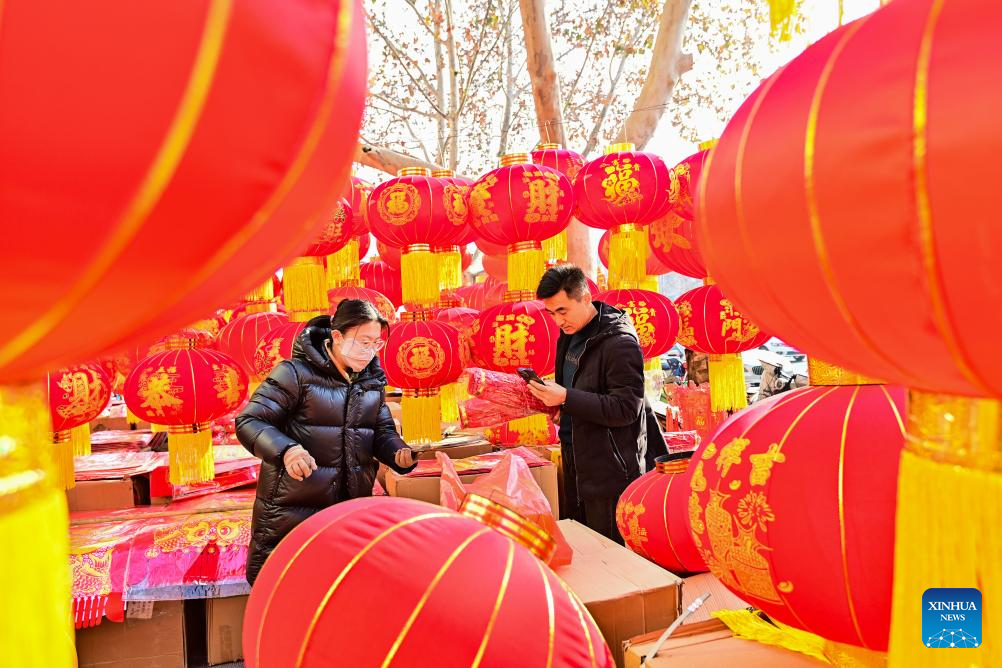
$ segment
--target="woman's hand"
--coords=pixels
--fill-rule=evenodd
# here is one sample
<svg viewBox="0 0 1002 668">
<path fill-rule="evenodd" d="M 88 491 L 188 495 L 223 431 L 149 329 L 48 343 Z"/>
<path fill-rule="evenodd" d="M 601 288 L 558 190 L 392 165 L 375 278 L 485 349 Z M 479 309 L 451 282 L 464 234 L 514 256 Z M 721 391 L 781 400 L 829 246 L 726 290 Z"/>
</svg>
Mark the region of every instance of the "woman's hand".
<svg viewBox="0 0 1002 668">
<path fill-rule="evenodd" d="M 301 481 L 310 476 L 313 471 L 317 470 L 317 465 L 313 457 L 300 445 L 295 445 L 286 450 L 283 459 L 284 466 L 292 478 L 298 481 Z"/>
<path fill-rule="evenodd" d="M 395 463 L 401 468 L 408 468 L 415 464 L 417 460 L 412 449 L 408 448 L 399 449 L 395 454 Z"/>
</svg>

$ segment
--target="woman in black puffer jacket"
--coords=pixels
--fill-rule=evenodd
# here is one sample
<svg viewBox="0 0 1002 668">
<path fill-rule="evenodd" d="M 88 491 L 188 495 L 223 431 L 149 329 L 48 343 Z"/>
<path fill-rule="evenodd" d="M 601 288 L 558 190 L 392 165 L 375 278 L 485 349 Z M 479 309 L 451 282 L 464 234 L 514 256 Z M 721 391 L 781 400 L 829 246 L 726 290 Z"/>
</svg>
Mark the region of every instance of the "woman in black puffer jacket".
<svg viewBox="0 0 1002 668">
<path fill-rule="evenodd" d="M 384 400 L 386 379 L 375 353 L 384 345 L 381 336 L 388 323 L 368 301 L 343 300 L 333 316 L 320 316 L 310 321 L 294 343 L 292 359 L 281 362 L 255 392 L 244 411 L 235 419 L 239 441 L 262 462 L 252 520 L 252 535 L 247 567 L 247 580 L 252 583 L 272 550 L 288 532 L 309 516 L 340 501 L 371 495 L 379 461 L 404 474 L 414 468 L 414 455 L 399 436 Z"/>
</svg>

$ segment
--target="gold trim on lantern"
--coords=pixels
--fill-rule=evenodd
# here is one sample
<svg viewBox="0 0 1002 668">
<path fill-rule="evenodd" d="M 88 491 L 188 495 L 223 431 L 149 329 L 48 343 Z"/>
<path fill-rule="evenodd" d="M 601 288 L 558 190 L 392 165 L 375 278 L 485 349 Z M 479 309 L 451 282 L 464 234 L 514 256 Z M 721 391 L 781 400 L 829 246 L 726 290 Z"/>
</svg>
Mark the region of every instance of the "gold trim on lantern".
<svg viewBox="0 0 1002 668">
<path fill-rule="evenodd" d="M 452 169 L 438 169 L 431 171 L 431 176 L 435 178 L 444 178 L 456 176 L 455 175 Z"/>
<path fill-rule="evenodd" d="M 532 301 L 536 299 L 535 295 L 532 291 L 524 290 L 512 290 L 510 291 L 505 291 L 503 299 L 504 303 L 514 303 L 524 301 Z"/>
<path fill-rule="evenodd" d="M 699 143 L 698 146 L 699 151 L 704 151 L 710 149 L 714 147 L 719 143 L 719 139 L 711 139 Z"/>
<path fill-rule="evenodd" d="M 849 370 L 817 359 L 813 357 L 808 357 L 808 365 L 809 385 L 814 386 L 847 386 L 884 384 L 879 381 Z"/>
<path fill-rule="evenodd" d="M 205 422 L 203 423 L 194 423 L 187 425 L 168 425 L 166 430 L 168 434 L 197 434 L 206 431 L 211 431 L 211 422 Z"/>
<path fill-rule="evenodd" d="M 688 470 L 691 459 L 687 457 L 678 459 L 666 461 L 656 461 L 656 465 L 655 470 L 661 474 L 670 474 L 675 475 L 684 473 Z"/>
<path fill-rule="evenodd" d="M 451 252 L 458 253 L 462 252 L 459 245 L 445 245 L 443 246 L 432 246 L 432 252 L 437 253 L 449 253 Z"/>
<path fill-rule="evenodd" d="M 434 314 L 431 310 L 425 309 L 420 309 L 413 311 L 405 311 L 399 314 L 400 322 L 424 322 L 434 320 Z"/>
<path fill-rule="evenodd" d="M 632 152 L 636 150 L 635 144 L 630 142 L 623 142 L 621 143 L 615 143 L 606 146 L 604 150 L 605 156 L 613 153 Z"/>
<path fill-rule="evenodd" d="M 500 166 L 503 167 L 519 164 L 526 164 L 531 163 L 531 157 L 529 153 L 521 152 L 514 153 L 509 153 L 502 156 L 500 160 Z"/>
<path fill-rule="evenodd" d="M 161 344 L 161 348 L 163 352 L 170 351 L 185 350 L 194 349 L 207 346 L 201 345 L 201 343 L 197 338 L 182 334 L 174 334 L 165 338 Z"/>
<path fill-rule="evenodd" d="M 441 309 L 458 308 L 462 306 L 462 302 L 454 296 L 443 296 L 436 304 L 436 309 Z"/>
<path fill-rule="evenodd" d="M 542 249 L 542 244 L 538 241 L 522 241 L 507 245 L 507 249 L 510 254 L 521 252 L 533 251 Z"/>
<path fill-rule="evenodd" d="M 537 145 L 536 150 L 558 150 L 562 148 L 561 144 L 557 143 L 541 143 Z"/>
<path fill-rule="evenodd" d="M 415 398 L 419 397 L 424 398 L 434 397 L 439 395 L 439 388 L 424 389 L 402 389 L 401 392 L 402 397 Z"/>
<path fill-rule="evenodd" d="M 710 276 L 709 275 L 704 278 L 703 283 L 704 286 L 709 286 L 716 285 L 716 281 Z"/>
<path fill-rule="evenodd" d="M 466 495 L 460 510 L 461 514 L 474 519 L 508 537 L 527 548 L 538 558 L 547 563 L 556 550 L 556 543 L 553 537 L 537 524 L 523 517 L 514 511 L 501 504 L 474 493 Z"/>
<path fill-rule="evenodd" d="M 922 458 L 984 471 L 1002 472 L 1002 404 L 999 400 L 964 397 L 910 390 L 908 403 L 906 449 Z"/>
<path fill-rule="evenodd" d="M 432 176 L 432 170 L 425 167 L 406 167 L 399 170 L 397 174 L 398 177 L 409 176 L 424 176 L 428 177 Z"/>
<path fill-rule="evenodd" d="M 431 246 L 428 244 L 411 244 L 406 246 L 402 249 L 402 253 L 430 252 L 431 252 Z"/>
</svg>

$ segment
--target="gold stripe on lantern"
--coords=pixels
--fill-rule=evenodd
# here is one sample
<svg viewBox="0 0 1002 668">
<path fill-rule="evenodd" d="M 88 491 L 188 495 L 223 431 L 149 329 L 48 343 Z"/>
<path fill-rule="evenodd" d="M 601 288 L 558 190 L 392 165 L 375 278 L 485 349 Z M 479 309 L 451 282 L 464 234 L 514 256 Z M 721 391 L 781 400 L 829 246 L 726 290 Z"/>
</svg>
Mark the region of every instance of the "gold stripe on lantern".
<svg viewBox="0 0 1002 668">
<path fill-rule="evenodd" d="M 474 519 L 519 543 L 525 547 L 544 563 L 551 559 L 556 549 L 556 543 L 553 537 L 540 526 L 507 507 L 490 499 L 474 493 L 468 493 L 460 508 L 460 513 Z"/>
<path fill-rule="evenodd" d="M 808 374 L 810 386 L 832 386 L 861 385 L 884 384 L 879 381 L 811 357 L 808 360 Z"/>
<path fill-rule="evenodd" d="M 179 486 L 212 480 L 214 476 L 214 463 L 211 428 L 209 422 L 200 424 L 179 426 L 168 426 L 169 476 L 172 485 Z"/>
<path fill-rule="evenodd" d="M 296 258 L 283 268 L 284 290 L 284 302 L 291 322 L 304 322 L 329 311 L 326 287 L 327 280 L 321 257 L 304 256 Z"/>
</svg>

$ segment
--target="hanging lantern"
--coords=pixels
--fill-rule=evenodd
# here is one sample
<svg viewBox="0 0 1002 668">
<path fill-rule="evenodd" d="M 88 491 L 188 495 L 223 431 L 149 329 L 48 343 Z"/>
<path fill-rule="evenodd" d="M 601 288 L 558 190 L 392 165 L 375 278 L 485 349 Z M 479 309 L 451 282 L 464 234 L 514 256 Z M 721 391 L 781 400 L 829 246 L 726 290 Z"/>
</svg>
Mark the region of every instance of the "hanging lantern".
<svg viewBox="0 0 1002 668">
<path fill-rule="evenodd" d="M 178 337 L 170 342 L 166 351 L 154 354 L 139 362 L 126 381 L 125 398 L 129 409 L 141 419 L 168 427 L 169 469 L 170 482 L 177 486 L 210 480 L 215 476 L 211 434 L 211 422 L 236 410 L 247 397 L 248 377 L 236 360 L 225 353 L 197 346 L 197 342 L 189 338 Z"/>
<path fill-rule="evenodd" d="M 656 277 L 670 272 L 672 269 L 665 265 L 654 252 L 647 254 L 646 267 L 646 282 L 653 278 L 656 286 Z M 611 232 L 605 231 L 600 238 L 598 248 L 598 255 L 602 266 L 608 269 L 609 265 L 609 251 Z M 651 241 L 653 238 L 653 228 L 657 221 L 647 228 L 649 239 L 649 248 L 652 248 Z M 642 289 L 650 289 L 646 287 Z M 657 291 L 655 287 L 653 291 Z"/>
<path fill-rule="evenodd" d="M 679 297 L 675 303 L 680 320 L 678 342 L 685 347 L 709 355 L 709 365 L 712 411 L 734 410 L 747 407 L 747 399 L 742 358 L 739 353 L 759 347 L 772 337 L 763 332 L 740 312 L 736 310 L 730 300 L 724 297 L 719 287 L 711 284 L 690 290 Z"/>
<path fill-rule="evenodd" d="M 508 302 L 483 310 L 473 328 L 473 338 L 477 353 L 490 369 L 515 374 L 520 367 L 533 368 L 541 377 L 554 373 L 556 340 L 559 336 L 559 328 L 546 313 L 542 301 L 524 300 Z M 530 295 L 508 292 L 509 297 L 527 297 Z"/>
<path fill-rule="evenodd" d="M 531 154 L 533 163 L 553 168 L 565 175 L 569 180 L 573 184 L 584 163 L 583 157 L 576 152 L 562 148 L 558 143 L 541 143 Z M 560 264 L 567 261 L 567 231 L 565 230 L 555 236 L 545 239 L 542 243 L 545 257 L 548 265 Z"/>
<path fill-rule="evenodd" d="M 610 249 L 610 275 L 616 277 L 618 284 L 610 283 L 613 288 L 634 288 L 643 283 L 647 275 L 647 236 L 644 227 L 665 214 L 670 204 L 668 194 L 669 170 L 661 158 L 653 154 L 636 151 L 633 144 L 615 144 L 607 147 L 605 156 L 586 163 L 579 173 L 574 187 L 579 217 L 584 224 L 594 228 L 611 230 Z"/>
<path fill-rule="evenodd" d="M 485 272 L 490 276 L 498 281 L 507 281 L 508 275 L 508 258 L 505 256 L 482 255 L 482 265 Z"/>
<path fill-rule="evenodd" d="M 679 331 L 679 315 L 670 299 L 659 293 L 642 290 L 614 290 L 599 294 L 597 300 L 625 311 L 632 321 L 636 330 L 644 360 L 657 359 L 670 350 L 674 344 Z"/>
<path fill-rule="evenodd" d="M 376 291 L 388 298 L 396 308 L 403 305 L 402 284 L 401 272 L 393 269 L 387 263 L 380 260 L 371 260 L 360 265 L 359 273 L 365 287 Z"/>
<path fill-rule="evenodd" d="M 508 246 L 505 244 L 496 244 L 481 238 L 477 238 L 475 242 L 477 249 L 481 251 L 484 255 L 488 255 L 498 257 L 503 257 L 507 255 L 508 251 Z"/>
<path fill-rule="evenodd" d="M 55 459 L 60 468 L 61 483 L 67 490 L 75 485 L 74 472 L 74 457 L 91 454 L 90 430 L 89 425 L 108 405 L 111 395 L 111 380 L 99 364 L 82 364 L 52 372 L 48 376 L 48 392 L 49 408 L 52 426 L 52 441 L 55 445 Z"/>
<path fill-rule="evenodd" d="M 544 666 L 612 668 L 615 664 L 588 610 L 534 554 L 554 541 L 537 526 L 498 504 L 476 495 L 458 512 L 402 498 L 353 499 L 323 510 L 298 525 L 279 545 L 262 569 L 249 598 L 243 628 L 244 655 L 248 668 L 332 665 L 362 666 L 401 665 L 482 666 Z M 424 557 L 408 561 L 407 569 L 387 568 L 421 545 Z M 385 594 L 374 595 L 373 582 Z"/>
<path fill-rule="evenodd" d="M 671 210 L 684 221 L 694 221 L 696 216 L 695 203 L 701 176 L 710 150 L 716 143 L 716 139 L 700 145 L 700 151 L 686 158 L 669 171 L 669 198 L 671 205 Z"/>
<path fill-rule="evenodd" d="M 708 569 L 689 531 L 688 507 L 691 452 L 681 452 L 657 457 L 656 467 L 631 483 L 619 498 L 616 511 L 617 526 L 628 548 L 651 561 L 676 574 L 703 573 Z"/>
<path fill-rule="evenodd" d="M 328 289 L 350 285 L 360 285 L 358 271 L 359 262 L 367 255 L 369 244 L 369 231 L 365 215 L 368 198 L 373 189 L 372 184 L 352 174 L 346 195 L 351 213 L 351 237 L 343 247 L 327 256 L 325 262 Z"/>
<path fill-rule="evenodd" d="M 435 320 L 451 325 L 459 331 L 460 337 L 462 364 L 464 368 L 475 364 L 474 357 L 474 348 L 472 336 L 473 327 L 479 315 L 478 311 L 463 307 L 452 307 L 436 311 L 434 315 Z M 448 383 L 443 386 L 440 393 L 442 412 L 442 419 L 447 422 L 458 422 L 460 418 L 459 409 L 459 403 L 468 399 L 465 382 Z"/>
<path fill-rule="evenodd" d="M 451 220 L 452 224 L 461 228 L 454 244 L 433 246 L 433 253 L 437 256 L 439 264 L 439 292 L 451 292 L 462 286 L 462 245 L 470 242 L 471 230 L 469 223 L 468 202 L 468 193 L 473 184 L 471 180 L 456 176 L 451 169 L 433 170 L 432 175 L 450 185 L 445 189 L 445 196 L 452 199 L 452 209 L 456 214 Z"/>
<path fill-rule="evenodd" d="M 684 219 L 673 210 L 651 224 L 649 230 L 649 247 L 654 257 L 668 270 L 701 280 L 706 278 L 708 274 L 699 251 L 695 222 Z"/>
<path fill-rule="evenodd" d="M 888 647 L 894 548 L 894 509 L 896 504 L 899 458 L 904 442 L 905 391 L 900 387 L 876 385 L 814 386 L 791 391 L 759 402 L 729 419 L 695 454 L 688 511 L 692 535 L 708 567 L 725 586 L 778 621 L 835 641 L 882 651 Z M 922 645 L 917 628 L 915 642 Z M 921 597 L 913 603 L 921 608 Z"/>
<path fill-rule="evenodd" d="M 290 319 L 297 322 L 307 321 L 326 312 L 327 304 L 326 294 L 327 276 L 323 258 L 344 248 L 353 237 L 350 205 L 342 198 L 327 219 L 323 230 L 299 257 L 283 268 L 284 300 Z"/>
<path fill-rule="evenodd" d="M 306 326 L 306 322 L 291 322 L 279 326 L 262 336 L 255 350 L 254 359 L 254 375 L 260 378 L 266 378 L 281 361 L 291 358 L 295 340 Z"/>
<path fill-rule="evenodd" d="M 431 247 L 457 244 L 465 232 L 460 221 L 466 221 L 465 202 L 462 197 L 456 198 L 457 186 L 431 176 L 430 170 L 423 168 L 404 168 L 397 177 L 384 182 L 375 188 L 368 203 L 368 218 L 373 235 L 385 244 L 402 249 L 401 270 L 403 280 L 403 299 L 405 303 L 426 306 L 432 306 L 439 298 L 438 278 L 439 274 L 437 261 Z"/>
<path fill-rule="evenodd" d="M 372 289 L 346 286 L 328 291 L 329 306 L 331 314 L 335 311 L 340 302 L 346 299 L 358 299 L 370 302 L 382 316 L 391 324 L 395 323 L 397 319 L 396 308 L 386 296 Z"/>
<path fill-rule="evenodd" d="M 246 315 L 233 320 L 224 327 L 217 339 L 217 348 L 235 359 L 251 380 L 257 382 L 263 381 L 263 376 L 256 375 L 254 360 L 258 345 L 263 336 L 278 327 L 289 322 L 288 317 L 277 313 L 255 313 Z"/>
<path fill-rule="evenodd" d="M 431 311 L 422 311 L 401 313 L 401 322 L 392 328 L 382 359 L 388 382 L 402 390 L 402 427 L 404 440 L 412 445 L 441 441 L 441 411 L 439 393 L 440 387 L 457 380 L 463 369 L 462 349 L 459 332 L 454 326 L 433 319 Z"/>
<path fill-rule="evenodd" d="M 530 164 L 529 154 L 518 153 L 502 156 L 500 167 L 482 176 L 469 192 L 470 224 L 477 230 L 478 238 L 505 246 L 509 264 L 508 273 L 510 290 L 534 290 L 545 269 L 545 260 L 540 242 L 556 235 L 568 226 L 574 207 L 573 188 L 568 178 L 553 168 Z"/>
<path fill-rule="evenodd" d="M 399 271 L 400 267 L 402 253 L 400 248 L 393 247 L 377 240 L 376 245 L 376 249 L 379 260 L 385 263 L 394 270 Z"/>
</svg>

